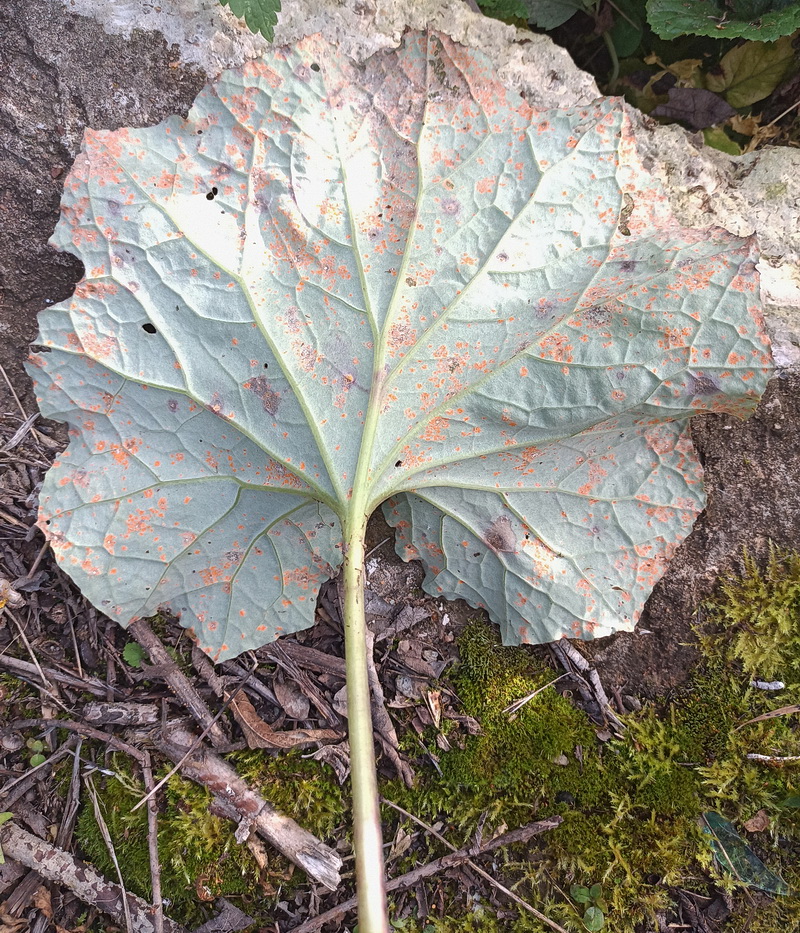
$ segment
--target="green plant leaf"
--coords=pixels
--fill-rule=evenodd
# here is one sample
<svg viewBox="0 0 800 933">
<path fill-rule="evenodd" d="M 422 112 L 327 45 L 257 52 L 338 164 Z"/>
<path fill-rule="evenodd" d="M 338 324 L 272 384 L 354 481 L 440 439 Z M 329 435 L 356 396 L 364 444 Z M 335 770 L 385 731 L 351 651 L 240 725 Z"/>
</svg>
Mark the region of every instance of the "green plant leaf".
<svg viewBox="0 0 800 933">
<path fill-rule="evenodd" d="M 647 0 L 647 18 L 653 30 L 663 39 L 671 39 L 688 34 L 718 38 L 742 38 L 766 41 L 773 41 L 783 36 L 790 36 L 800 25 L 800 3 L 795 1 L 762 3 L 757 7 L 764 11 L 756 15 L 748 15 L 742 6 L 743 12 L 738 14 L 719 0 Z"/>
<path fill-rule="evenodd" d="M 737 832 L 733 824 L 715 812 L 703 813 L 704 831 L 709 837 L 709 843 L 717 861 L 725 872 L 747 885 L 777 895 L 788 895 L 790 891 L 786 882 L 769 869 L 764 864 Z"/>
<path fill-rule="evenodd" d="M 800 795 L 790 795 L 782 800 L 779 804 L 780 807 L 785 808 L 800 808 Z"/>
<path fill-rule="evenodd" d="M 122 653 L 123 659 L 132 667 L 137 669 L 141 668 L 145 656 L 145 652 L 139 644 L 135 642 L 129 642 L 124 647 Z"/>
<path fill-rule="evenodd" d="M 570 895 L 575 902 L 581 904 L 588 903 L 591 901 L 591 897 L 589 889 L 583 886 L 574 884 L 570 886 Z"/>
<path fill-rule="evenodd" d="M 587 4 L 579 0 L 523 0 L 528 11 L 528 21 L 542 29 L 553 29 L 568 21 L 577 11 L 587 9 Z"/>
<path fill-rule="evenodd" d="M 14 812 L 6 811 L 4 812 L 0 812 L 0 826 L 1 826 L 8 821 L 14 818 Z M 0 865 L 5 864 L 4 854 L 1 845 L 0 848 Z"/>
<path fill-rule="evenodd" d="M 592 901 L 596 901 L 600 897 L 602 893 L 602 887 L 599 883 L 595 883 L 589 890 L 589 895 Z"/>
<path fill-rule="evenodd" d="M 747 42 L 735 47 L 725 54 L 716 69 L 706 74 L 706 85 L 709 90 L 724 94 L 727 101 L 735 108 L 744 108 L 770 95 L 784 78 L 795 58 L 791 39 L 787 36 L 775 42 Z"/>
<path fill-rule="evenodd" d="M 614 22 L 609 32 L 613 44 L 618 58 L 627 58 L 635 52 L 641 42 L 644 31 L 645 19 L 644 9 L 640 0 L 616 0 L 614 7 Z"/>
<path fill-rule="evenodd" d="M 583 923 L 585 928 L 591 933 L 595 933 L 603 928 L 605 921 L 605 917 L 601 909 L 595 906 L 589 906 L 584 914 Z"/>
<path fill-rule="evenodd" d="M 732 155 L 737 155 L 741 154 L 741 147 L 732 139 L 727 134 L 722 127 L 711 127 L 703 130 L 703 135 L 705 144 L 711 147 Z"/>
<path fill-rule="evenodd" d="M 38 753 L 31 756 L 30 760 L 30 764 L 32 767 L 36 767 L 42 764 L 47 760 L 46 756 L 40 753 Z"/>
<path fill-rule="evenodd" d="M 274 27 L 277 23 L 277 14 L 281 9 L 281 0 L 220 0 L 221 4 L 229 7 L 236 16 L 244 19 L 249 29 L 254 33 L 261 33 L 266 40 L 272 42 L 274 35 Z"/>
<path fill-rule="evenodd" d="M 317 37 L 249 63 L 201 93 L 187 119 L 173 118 L 155 128 L 89 132 L 67 183 L 54 245 L 78 254 L 87 270 L 73 297 L 44 311 L 31 367 L 43 413 L 70 423 L 71 442 L 44 480 L 39 521 L 61 564 L 98 608 L 123 624 L 163 608 L 174 611 L 213 658 L 229 657 L 313 623 L 317 591 L 342 562 L 342 541 L 382 502 L 402 556 L 424 560 L 427 592 L 488 608 L 509 643 L 602 635 L 633 627 L 652 588 L 704 505 L 702 474 L 687 428 L 690 416 L 708 411 L 745 416 L 754 409 L 772 368 L 758 304 L 755 244 L 719 230 L 683 229 L 671 216 L 665 194 L 639 163 L 630 123 L 617 100 L 540 114 L 497 80 L 487 60 L 437 35 L 408 34 L 401 47 L 356 65 Z"/>
</svg>

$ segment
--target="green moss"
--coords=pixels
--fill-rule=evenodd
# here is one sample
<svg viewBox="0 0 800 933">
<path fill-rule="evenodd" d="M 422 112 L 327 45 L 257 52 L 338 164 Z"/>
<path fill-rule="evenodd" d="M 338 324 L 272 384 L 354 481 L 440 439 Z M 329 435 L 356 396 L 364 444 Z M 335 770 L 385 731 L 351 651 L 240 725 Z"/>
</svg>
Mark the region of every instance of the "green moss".
<svg viewBox="0 0 800 933">
<path fill-rule="evenodd" d="M 248 907 L 253 916 L 273 906 L 279 886 L 283 897 L 291 875 L 289 863 L 271 850 L 268 870 L 263 876 L 250 850 L 234 841 L 234 824 L 213 815 L 209 809 L 212 796 L 206 789 L 173 775 L 161 793 L 158 836 L 164 897 L 170 900 L 168 912 L 173 919 L 191 926 L 207 918 L 202 900 L 212 901 L 221 896 L 233 898 L 239 903 L 256 902 Z M 305 828 L 321 838 L 330 838 L 343 823 L 346 804 L 341 789 L 317 763 L 292 754 L 274 758 L 261 751 L 232 754 L 231 764 L 279 810 L 297 819 Z M 144 793 L 143 786 L 131 773 L 122 756 L 115 756 L 116 776 L 95 782 L 103 812 L 127 888 L 147 900 L 151 894 L 146 808 L 130 811 Z M 81 852 L 109 878 L 116 879 L 115 869 L 95 819 L 93 806 L 85 803 L 78 819 L 76 835 Z M 304 875 L 299 871 L 291 883 L 296 885 Z"/>
<path fill-rule="evenodd" d="M 800 556 L 773 550 L 764 572 L 747 556 L 741 578 L 727 580 L 706 613 L 708 622 L 698 634 L 699 662 L 687 685 L 672 696 L 627 717 L 624 736 L 602 743 L 588 717 L 551 685 L 555 672 L 529 650 L 500 647 L 493 628 L 479 621 L 468 625 L 460 641 L 461 660 L 450 684 L 466 712 L 480 722 L 482 733 L 471 737 L 450 725 L 451 751 L 441 752 L 432 727 L 420 740 L 438 759 L 442 775 L 421 766 L 415 788 L 382 781 L 383 794 L 430 823 L 440 822 L 453 845 L 467 844 L 481 824 L 484 834 L 558 813 L 564 823 L 528 844 L 495 853 L 496 874 L 516 892 L 570 931 L 583 930 L 580 911 L 566 895 L 570 885 L 601 883 L 608 908 L 606 933 L 633 933 L 670 906 L 671 887 L 707 892 L 710 876 L 733 894 L 736 919 L 749 918 L 748 896 L 757 898 L 758 910 L 750 919 L 750 933 L 783 933 L 798 925 L 800 901 L 794 897 L 771 898 L 745 890 L 716 866 L 700 826 L 700 814 L 713 809 L 732 821 L 760 858 L 796 890 L 800 890 L 800 808 L 784 805 L 800 795 L 800 767 L 771 767 L 746 759 L 749 752 L 788 756 L 800 754 L 799 717 L 790 715 L 747 723 L 772 709 L 800 702 Z M 206 791 L 173 777 L 162 798 L 159 837 L 166 895 L 173 900 L 169 914 L 188 925 L 203 919 L 195 888 L 198 877 L 211 894 L 258 899 L 250 914 L 267 916 L 275 899 L 265 895 L 251 854 L 233 841 L 232 826 L 210 815 Z M 236 769 L 274 804 L 324 840 L 342 839 L 349 827 L 349 802 L 327 768 L 294 754 L 274 757 L 250 750 L 229 756 Z M 150 894 L 145 811 L 129 812 L 143 791 L 125 771 L 97 786 L 128 885 L 143 896 Z M 439 879 L 444 916 L 418 924 L 411 918 L 398 928 L 410 933 L 540 933 L 547 929 L 527 912 L 497 920 L 491 906 L 463 896 L 462 886 Z M 78 827 L 80 845 L 110 877 L 114 873 L 90 808 L 83 808 Z M 395 874 L 445 851 L 424 833 L 412 849 L 392 865 Z M 763 808 L 771 821 L 767 832 L 747 835 L 742 824 Z M 787 685 L 778 697 L 750 686 L 752 679 L 782 679 Z M 410 728 L 401 739 L 408 754 L 419 756 L 419 741 Z M 513 719 L 504 710 L 510 703 L 539 690 Z M 268 869 L 277 876 L 289 866 L 276 856 Z M 389 807 L 383 812 L 387 830 L 399 819 Z"/>
</svg>

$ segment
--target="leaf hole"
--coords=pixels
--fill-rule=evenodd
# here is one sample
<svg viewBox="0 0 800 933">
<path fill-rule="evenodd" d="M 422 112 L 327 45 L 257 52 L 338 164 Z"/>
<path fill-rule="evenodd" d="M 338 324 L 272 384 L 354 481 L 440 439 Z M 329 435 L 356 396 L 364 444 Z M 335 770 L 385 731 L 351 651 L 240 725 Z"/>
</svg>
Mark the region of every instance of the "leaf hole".
<svg viewBox="0 0 800 933">
<path fill-rule="evenodd" d="M 217 186 L 213 186 L 210 191 L 206 195 L 206 200 L 213 201 L 218 192 Z"/>
<path fill-rule="evenodd" d="M 473 555 L 473 557 L 480 557 L 480 552 L 474 552 Z"/>
<path fill-rule="evenodd" d="M 402 466 L 403 461 L 402 460 L 398 460 L 395 464 L 395 467 L 399 467 Z"/>
<path fill-rule="evenodd" d="M 310 66 L 311 70 L 315 72 L 319 72 L 320 70 L 320 65 L 317 63 L 312 63 Z"/>
<path fill-rule="evenodd" d="M 269 368 L 269 364 L 266 362 L 264 362 L 263 367 L 264 369 L 268 369 Z"/>
<path fill-rule="evenodd" d="M 157 329 L 152 323 L 148 322 L 141 325 L 143 331 L 147 333 L 152 335 L 157 333 Z"/>
</svg>

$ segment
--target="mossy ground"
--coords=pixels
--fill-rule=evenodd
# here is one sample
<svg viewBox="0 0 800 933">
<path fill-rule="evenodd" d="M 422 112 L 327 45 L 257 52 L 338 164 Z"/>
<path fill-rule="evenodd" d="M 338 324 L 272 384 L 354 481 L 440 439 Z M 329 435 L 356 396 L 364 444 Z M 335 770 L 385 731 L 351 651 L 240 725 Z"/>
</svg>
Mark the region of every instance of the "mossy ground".
<svg viewBox="0 0 800 933">
<path fill-rule="evenodd" d="M 475 621 L 461 637 L 461 662 L 450 683 L 466 711 L 481 723 L 480 736 L 452 734 L 449 752 L 436 749 L 433 729 L 427 739 L 438 755 L 442 774 L 421 768 L 416 788 L 409 790 L 393 781 L 382 785 L 384 795 L 428 822 L 440 822 L 452 844 L 466 843 L 483 821 L 483 834 L 558 813 L 564 823 L 525 849 L 499 852 L 494 869 L 516 892 L 569 930 L 582 930 L 582 910 L 568 898 L 569 885 L 601 883 L 608 906 L 605 929 L 612 933 L 632 933 L 669 905 L 676 888 L 707 893 L 713 883 L 730 893 L 734 909 L 726 929 L 765 933 L 784 933 L 800 926 L 800 897 L 767 897 L 724 874 L 713 861 L 700 815 L 713 810 L 730 820 L 755 853 L 796 892 L 800 886 L 800 766 L 771 766 L 746 759 L 748 751 L 777 756 L 800 755 L 800 735 L 795 714 L 747 723 L 774 708 L 800 703 L 800 556 L 774 551 L 763 573 L 748 557 L 742 577 L 725 583 L 698 636 L 701 660 L 681 692 L 626 718 L 625 737 L 602 742 L 588 717 L 554 686 L 545 688 L 512 719 L 503 710 L 508 704 L 553 681 L 555 673 L 528 650 L 499 647 L 491 627 Z M 167 786 L 159 833 L 165 895 L 171 899 L 170 915 L 189 924 L 204 914 L 199 897 L 223 894 L 252 909 L 256 901 L 269 912 L 286 866 L 279 858 L 262 877 L 250 853 L 234 843 L 230 825 L 209 814 L 206 791 L 174 777 Z M 232 755 L 236 767 L 276 805 L 330 842 L 346 833 L 348 800 L 325 767 L 294 755 L 273 758 L 258 751 Z M 123 771 L 118 779 L 107 779 L 101 789 L 104 812 L 128 886 L 145 897 L 149 892 L 145 813 L 129 811 L 143 790 Z M 462 884 L 443 885 L 444 917 L 419 924 L 410 916 L 400 928 L 428 933 L 537 933 L 547 928 L 527 913 L 499 919 L 483 897 L 465 898 Z M 89 807 L 84 809 L 77 828 L 80 847 L 111 877 L 113 869 Z M 437 843 L 424 837 L 391 867 L 396 874 L 443 852 Z M 750 686 L 752 679 L 782 679 L 786 685 L 777 697 Z M 748 834 L 742 825 L 762 809 L 770 820 L 766 831 Z M 386 826 L 396 822 L 396 812 L 385 809 Z"/>
</svg>

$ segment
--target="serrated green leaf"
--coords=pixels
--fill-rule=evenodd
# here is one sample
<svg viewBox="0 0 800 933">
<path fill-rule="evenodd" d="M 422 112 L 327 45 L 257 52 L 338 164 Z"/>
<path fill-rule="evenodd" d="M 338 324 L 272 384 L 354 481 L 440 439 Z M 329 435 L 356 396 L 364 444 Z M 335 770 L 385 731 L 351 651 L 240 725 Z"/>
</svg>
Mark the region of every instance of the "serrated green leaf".
<svg viewBox="0 0 800 933">
<path fill-rule="evenodd" d="M 228 6 L 237 17 L 244 19 L 249 29 L 254 33 L 261 33 L 266 40 L 270 42 L 274 39 L 274 28 L 277 23 L 277 15 L 281 10 L 281 0 L 220 0 L 221 4 Z"/>
<path fill-rule="evenodd" d="M 794 51 L 790 37 L 784 37 L 775 42 L 747 42 L 735 47 L 723 56 L 717 69 L 708 73 L 706 77 L 706 85 L 709 90 L 723 94 L 730 105 L 736 108 L 746 107 L 770 95 L 784 78 L 794 59 Z"/>
<path fill-rule="evenodd" d="M 766 41 L 773 41 L 783 36 L 791 35 L 800 25 L 800 2 L 789 2 L 785 6 L 771 3 L 770 8 L 757 16 L 739 15 L 717 0 L 647 0 L 647 18 L 653 30 L 663 39 L 671 39 L 688 34 L 718 38 L 742 38 Z"/>
<path fill-rule="evenodd" d="M 602 911 L 597 906 L 591 906 L 584 912 L 583 923 L 585 928 L 592 933 L 596 933 L 603 928 L 605 921 L 605 917 Z"/>
<path fill-rule="evenodd" d="M 487 60 L 435 34 L 408 34 L 401 47 L 355 65 L 318 37 L 249 63 L 201 93 L 187 119 L 173 118 L 157 127 L 88 133 L 67 183 L 54 245 L 78 254 L 88 271 L 72 298 L 41 312 L 39 344 L 31 364 L 43 413 L 70 422 L 72 441 L 44 480 L 40 520 L 60 562 L 97 607 L 122 624 L 164 608 L 177 613 L 213 658 L 229 657 L 312 623 L 318 588 L 341 564 L 343 538 L 380 504 L 397 532 L 399 553 L 425 561 L 427 592 L 487 607 L 509 643 L 602 635 L 634 624 L 669 557 L 704 505 L 702 473 L 688 433 L 688 417 L 705 410 L 745 415 L 755 407 L 772 369 L 758 306 L 755 244 L 719 230 L 685 230 L 672 218 L 662 189 L 640 166 L 629 121 L 617 100 L 541 114 L 498 81 Z"/>
<path fill-rule="evenodd" d="M 553 29 L 568 21 L 577 11 L 587 9 L 588 5 L 580 0 L 523 0 L 528 10 L 528 21 L 542 29 Z"/>
<path fill-rule="evenodd" d="M 504 21 L 527 20 L 528 10 L 524 0 L 480 0 L 479 5 L 482 12 L 488 16 Z"/>
<path fill-rule="evenodd" d="M 663 39 L 673 39 L 683 35 L 711 36 L 716 39 L 740 38 L 747 39 L 759 39 L 763 42 L 771 42 L 783 36 L 789 36 L 800 27 L 800 3 L 794 2 L 781 9 L 774 9 L 756 18 L 740 17 L 716 0 L 647 0 L 647 20 L 655 33 Z"/>
<path fill-rule="evenodd" d="M 145 657 L 145 653 L 141 646 L 135 642 L 129 642 L 124 647 L 122 653 L 123 659 L 132 667 L 137 669 L 140 668 Z"/>
<path fill-rule="evenodd" d="M 777 895 L 788 895 L 790 890 L 786 882 L 769 869 L 737 832 L 732 823 L 716 812 L 708 812 L 703 814 L 704 831 L 709 838 L 709 843 L 716 859 L 725 872 L 747 885 Z"/>
</svg>

